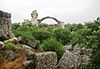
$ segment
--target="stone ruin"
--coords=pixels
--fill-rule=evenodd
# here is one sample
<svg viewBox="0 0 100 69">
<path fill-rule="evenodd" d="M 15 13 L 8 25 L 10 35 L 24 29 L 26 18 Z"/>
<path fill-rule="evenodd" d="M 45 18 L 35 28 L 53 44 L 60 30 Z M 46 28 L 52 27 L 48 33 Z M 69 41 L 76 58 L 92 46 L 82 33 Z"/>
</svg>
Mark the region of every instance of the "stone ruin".
<svg viewBox="0 0 100 69">
<path fill-rule="evenodd" d="M 0 40 L 3 41 L 1 40 L 6 39 L 13 38 L 14 36 L 11 31 L 11 14 L 7 12 L 4 12 L 0 10 Z"/>
<path fill-rule="evenodd" d="M 30 52 L 26 52 L 28 53 L 27 59 L 24 63 L 23 61 L 23 65 L 28 69 L 77 69 L 78 66 L 83 62 L 85 65 L 89 59 L 89 56 L 91 52 L 91 50 L 87 49 L 89 50 L 83 49 L 81 51 L 80 45 L 78 44 L 77 44 L 73 47 L 72 51 L 66 50 L 65 52 L 59 61 L 57 61 L 57 54 L 54 52 L 41 52 L 37 53 L 32 51 L 31 53 L 31 48 L 29 48 L 28 47 L 30 46 L 27 46 L 28 50 Z M 7 38 L 13 38 L 14 36 L 11 31 L 11 14 L 6 12 L 0 11 L 0 40 L 2 35 L 3 37 Z M 1 41 L 0 43 L 0 47 L 3 48 L 4 48 L 4 45 Z M 35 22 L 34 21 L 33 25 L 37 24 Z M 80 54 L 81 52 L 82 51 L 83 54 L 82 55 Z M 9 53 L 12 54 L 14 53 Z M 12 57 L 11 58 L 12 60 Z"/>
<path fill-rule="evenodd" d="M 31 21 L 31 22 L 33 26 L 38 26 L 38 20 L 37 22 L 38 14 L 36 10 L 34 10 L 31 14 L 31 18 L 32 16 Z"/>
<path fill-rule="evenodd" d="M 38 14 L 36 10 L 34 10 L 31 14 L 31 18 L 32 16 L 31 21 L 31 22 L 33 26 L 37 26 L 37 28 L 39 24 L 44 20 L 50 18 L 48 19 L 52 19 L 56 21 L 58 26 L 62 28 L 64 28 L 64 22 L 62 22 L 57 19 L 53 17 L 48 16 L 46 17 L 40 18 L 42 19 L 36 19 L 38 18 Z"/>
</svg>

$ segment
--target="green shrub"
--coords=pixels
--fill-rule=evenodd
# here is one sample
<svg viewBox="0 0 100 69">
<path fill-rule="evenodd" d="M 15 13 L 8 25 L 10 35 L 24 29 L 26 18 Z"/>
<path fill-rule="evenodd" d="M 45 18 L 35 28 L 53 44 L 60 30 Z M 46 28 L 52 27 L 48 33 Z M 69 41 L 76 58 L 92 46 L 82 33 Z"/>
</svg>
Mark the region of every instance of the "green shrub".
<svg viewBox="0 0 100 69">
<path fill-rule="evenodd" d="M 44 51 L 52 51 L 57 53 L 58 59 L 60 59 L 65 51 L 61 43 L 52 38 L 51 38 L 49 39 L 48 39 L 43 42 L 43 46 L 42 47 Z"/>
<path fill-rule="evenodd" d="M 0 61 L 3 60 L 4 57 L 2 52 L 0 52 Z"/>
<path fill-rule="evenodd" d="M 13 24 L 12 25 L 12 29 L 14 30 L 18 29 L 19 26 L 20 28 L 20 24 L 15 23 Z"/>
<path fill-rule="evenodd" d="M 48 31 L 39 29 L 40 30 L 33 31 L 32 35 L 35 39 L 40 41 L 41 43 L 45 40 L 49 38 L 51 35 L 52 34 Z"/>
<path fill-rule="evenodd" d="M 66 29 L 58 29 L 54 30 L 53 34 L 54 32 L 54 38 L 55 36 L 56 40 L 60 42 L 64 45 L 68 44 L 70 41 L 69 37 L 70 33 L 70 31 Z"/>
<path fill-rule="evenodd" d="M 22 26 L 18 27 L 18 29 L 14 30 L 13 31 L 13 32 L 16 37 L 21 36 L 24 40 L 25 38 L 26 43 L 28 40 L 34 41 L 35 40 L 33 36 L 32 35 L 32 27 L 26 26 Z"/>
</svg>

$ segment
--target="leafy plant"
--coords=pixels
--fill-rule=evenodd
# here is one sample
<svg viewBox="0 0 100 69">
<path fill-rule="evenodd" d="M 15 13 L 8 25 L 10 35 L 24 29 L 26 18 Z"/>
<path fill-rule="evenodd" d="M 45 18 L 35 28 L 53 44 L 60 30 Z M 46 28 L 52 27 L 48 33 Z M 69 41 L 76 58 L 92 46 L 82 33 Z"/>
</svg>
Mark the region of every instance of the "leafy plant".
<svg viewBox="0 0 100 69">
<path fill-rule="evenodd" d="M 56 39 L 51 38 L 46 40 L 45 40 L 42 45 L 44 45 L 42 47 L 44 51 L 52 51 L 57 53 L 58 57 L 58 59 L 60 59 L 65 51 L 61 43 L 56 40 Z"/>
</svg>

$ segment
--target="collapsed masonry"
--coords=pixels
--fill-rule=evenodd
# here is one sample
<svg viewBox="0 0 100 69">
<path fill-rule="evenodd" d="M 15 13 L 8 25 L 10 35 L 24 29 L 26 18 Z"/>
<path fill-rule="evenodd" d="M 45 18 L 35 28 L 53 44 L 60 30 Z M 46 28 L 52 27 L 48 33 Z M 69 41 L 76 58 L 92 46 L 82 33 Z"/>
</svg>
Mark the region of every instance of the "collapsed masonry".
<svg viewBox="0 0 100 69">
<path fill-rule="evenodd" d="M 11 31 L 11 14 L 6 12 L 4 12 L 0 10 L 0 40 L 2 40 L 3 38 L 7 39 L 15 37 L 14 36 Z"/>
</svg>

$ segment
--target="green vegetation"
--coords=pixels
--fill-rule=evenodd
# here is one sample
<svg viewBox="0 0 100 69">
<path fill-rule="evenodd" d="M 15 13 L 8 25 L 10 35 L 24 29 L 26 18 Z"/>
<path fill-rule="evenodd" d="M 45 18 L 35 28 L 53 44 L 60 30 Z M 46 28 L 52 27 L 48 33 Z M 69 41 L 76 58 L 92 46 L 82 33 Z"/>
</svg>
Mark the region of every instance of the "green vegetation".
<svg viewBox="0 0 100 69">
<path fill-rule="evenodd" d="M 38 27 L 33 27 L 30 25 L 21 25 L 23 26 L 15 25 L 13 23 L 13 33 L 14 33 L 16 37 L 20 36 L 26 39 L 26 41 L 30 40 L 32 41 L 36 40 L 40 41 L 40 44 L 44 46 L 43 47 L 44 51 L 53 51 L 57 52 L 59 58 L 60 57 L 63 55 L 64 51 L 62 47 L 62 45 L 72 44 L 73 46 L 78 43 L 79 43 L 81 47 L 93 48 L 92 49 L 93 51 L 92 52 L 91 59 L 87 65 L 83 66 L 84 68 L 82 69 L 100 69 L 100 19 L 96 19 L 98 20 L 95 20 L 91 22 L 84 23 L 84 25 L 82 24 L 66 24 L 64 29 L 62 29 L 56 26 L 48 25 L 44 24 L 43 26 L 43 24 Z"/>
<path fill-rule="evenodd" d="M 0 60 L 1 62 L 4 58 L 3 54 L 4 53 L 0 52 Z"/>
<path fill-rule="evenodd" d="M 58 57 L 58 59 L 60 59 L 65 51 L 61 43 L 56 40 L 52 38 L 48 39 L 43 42 L 43 50 L 46 51 L 52 51 L 57 53 Z"/>
<path fill-rule="evenodd" d="M 5 46 L 5 49 L 8 50 L 21 49 L 22 49 L 22 46 L 20 44 L 16 44 L 9 42 L 4 42 Z"/>
</svg>

